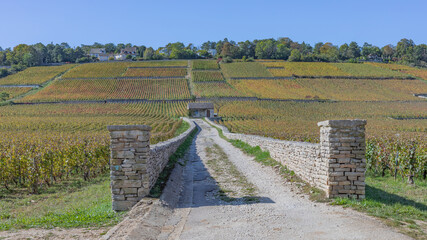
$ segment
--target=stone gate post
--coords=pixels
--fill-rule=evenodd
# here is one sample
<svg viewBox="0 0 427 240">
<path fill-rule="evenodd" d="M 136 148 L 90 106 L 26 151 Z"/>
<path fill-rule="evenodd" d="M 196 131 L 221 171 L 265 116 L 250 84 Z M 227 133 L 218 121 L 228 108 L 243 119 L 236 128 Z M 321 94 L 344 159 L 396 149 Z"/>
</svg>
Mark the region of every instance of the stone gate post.
<svg viewBox="0 0 427 240">
<path fill-rule="evenodd" d="M 320 128 L 320 148 L 322 161 L 328 165 L 328 190 L 326 191 L 329 198 L 338 197 L 347 197 L 361 199 L 365 199 L 365 170 L 366 166 L 365 149 L 365 130 L 366 120 L 326 120 L 317 124 Z"/>
<path fill-rule="evenodd" d="M 118 211 L 128 210 L 149 193 L 149 177 L 147 173 L 147 163 L 150 152 L 149 140 L 151 127 L 146 125 L 133 125 L 119 126 L 115 125 L 106 127 L 110 132 L 111 141 L 110 148 L 111 152 L 110 161 L 110 169 L 112 200 L 112 206 L 113 210 Z"/>
</svg>

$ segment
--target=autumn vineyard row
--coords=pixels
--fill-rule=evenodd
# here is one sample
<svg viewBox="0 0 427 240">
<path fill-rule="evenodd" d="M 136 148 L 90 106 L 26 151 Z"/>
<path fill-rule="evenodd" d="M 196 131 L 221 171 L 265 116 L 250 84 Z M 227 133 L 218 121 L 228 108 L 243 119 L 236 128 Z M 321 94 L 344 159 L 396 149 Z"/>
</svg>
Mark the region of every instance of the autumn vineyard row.
<svg viewBox="0 0 427 240">
<path fill-rule="evenodd" d="M 46 105 L 40 106 L 36 109 L 31 106 L 8 106 L 2 107 L 1 117 L 5 120 L 0 123 L 0 132 L 2 136 L 0 140 L 0 186 L 8 189 L 25 187 L 31 192 L 38 192 L 40 188 L 47 187 L 59 182 L 72 178 L 81 178 L 87 180 L 95 177 L 108 171 L 109 153 L 109 134 L 106 129 L 106 125 L 146 124 L 152 126 L 150 141 L 152 144 L 172 138 L 183 122 L 176 117 L 186 114 L 186 103 L 147 103 L 145 104 L 85 104 L 71 105 L 66 108 L 56 105 Z"/>
</svg>

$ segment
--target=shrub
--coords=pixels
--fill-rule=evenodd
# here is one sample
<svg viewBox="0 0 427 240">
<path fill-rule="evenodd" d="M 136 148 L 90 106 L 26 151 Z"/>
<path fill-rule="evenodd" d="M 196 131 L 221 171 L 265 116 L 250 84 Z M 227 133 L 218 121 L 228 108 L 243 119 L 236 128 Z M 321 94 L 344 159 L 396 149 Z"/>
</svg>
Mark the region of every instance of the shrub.
<svg viewBox="0 0 427 240">
<path fill-rule="evenodd" d="M 76 59 L 76 63 L 84 63 L 92 61 L 91 60 L 91 59 L 87 57 L 84 57 Z"/>
<path fill-rule="evenodd" d="M 7 76 L 9 73 L 7 69 L 0 69 L 0 78 L 3 77 Z"/>
<path fill-rule="evenodd" d="M 223 58 L 221 62 L 224 63 L 232 63 L 233 61 L 233 60 L 230 56 L 226 56 L 228 57 Z"/>
</svg>

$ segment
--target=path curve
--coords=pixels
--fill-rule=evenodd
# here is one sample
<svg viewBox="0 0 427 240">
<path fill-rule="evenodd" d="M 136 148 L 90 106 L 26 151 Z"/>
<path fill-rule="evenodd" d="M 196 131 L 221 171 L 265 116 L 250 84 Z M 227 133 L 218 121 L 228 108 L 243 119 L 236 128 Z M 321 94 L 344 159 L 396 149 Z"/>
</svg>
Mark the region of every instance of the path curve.
<svg viewBox="0 0 427 240">
<path fill-rule="evenodd" d="M 161 234 L 157 239 L 289 239 L 407 239 L 411 239 L 386 226 L 376 219 L 350 209 L 344 209 L 338 206 L 332 206 L 325 203 L 318 203 L 312 202 L 302 195 L 298 195 L 269 167 L 264 167 L 226 141 L 220 138 L 217 131 L 202 120 L 194 120 L 202 128 L 190 149 L 190 158 L 184 170 L 184 187 L 177 207 L 164 226 Z M 219 145 L 228 156 L 230 160 L 258 189 L 258 194 L 261 198 L 260 203 L 250 204 L 226 204 L 214 199 L 208 194 L 212 189 L 212 182 L 199 177 L 205 175 L 206 169 L 203 163 L 206 157 L 205 148 L 214 144 Z"/>
</svg>

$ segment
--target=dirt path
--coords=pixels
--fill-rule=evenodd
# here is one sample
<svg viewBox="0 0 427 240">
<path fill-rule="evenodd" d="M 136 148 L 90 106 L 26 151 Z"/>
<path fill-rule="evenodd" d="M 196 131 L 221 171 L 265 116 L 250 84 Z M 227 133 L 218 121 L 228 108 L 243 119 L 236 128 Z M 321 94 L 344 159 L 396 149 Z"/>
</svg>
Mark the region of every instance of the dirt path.
<svg viewBox="0 0 427 240">
<path fill-rule="evenodd" d="M 184 171 L 184 187 L 177 207 L 164 226 L 158 239 L 317 239 L 411 239 L 406 236 L 396 232 L 375 219 L 349 209 L 312 202 L 305 197 L 294 193 L 288 185 L 271 168 L 262 166 L 224 140 L 219 137 L 217 131 L 201 120 L 196 120 L 201 130 L 190 150 L 189 159 Z M 237 169 L 244 175 L 249 182 L 255 186 L 259 201 L 251 202 L 244 201 L 240 198 L 230 201 L 224 201 L 218 194 L 222 184 L 220 174 L 210 166 L 211 156 L 207 151 L 211 151 L 212 146 L 217 146 Z"/>
</svg>

